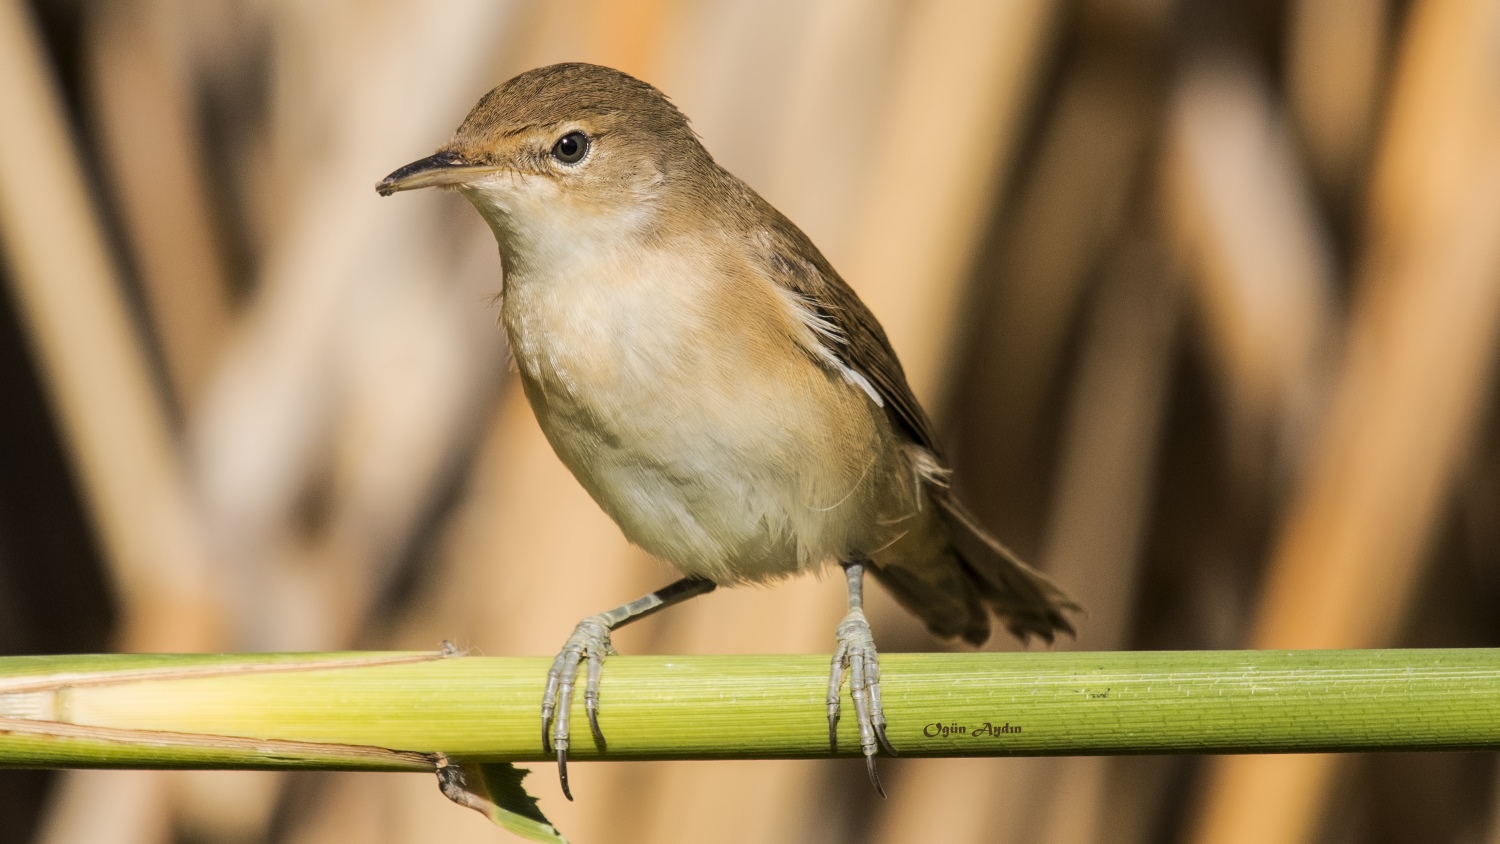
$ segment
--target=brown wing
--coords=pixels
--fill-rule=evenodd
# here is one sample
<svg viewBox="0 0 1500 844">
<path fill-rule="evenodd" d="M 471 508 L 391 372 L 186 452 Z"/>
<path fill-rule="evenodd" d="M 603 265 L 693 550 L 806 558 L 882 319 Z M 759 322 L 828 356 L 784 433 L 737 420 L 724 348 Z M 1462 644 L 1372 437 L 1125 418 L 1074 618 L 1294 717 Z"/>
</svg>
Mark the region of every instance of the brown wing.
<svg viewBox="0 0 1500 844">
<path fill-rule="evenodd" d="M 779 226 L 761 233 L 764 264 L 775 281 L 801 298 L 819 320 L 829 327 L 827 349 L 846 367 L 864 377 L 874 387 L 894 421 L 917 443 L 929 451 L 941 463 L 946 464 L 931 422 L 911 390 L 902 367 L 881 325 L 852 288 L 842 279 L 804 233 L 767 205 Z"/>
</svg>

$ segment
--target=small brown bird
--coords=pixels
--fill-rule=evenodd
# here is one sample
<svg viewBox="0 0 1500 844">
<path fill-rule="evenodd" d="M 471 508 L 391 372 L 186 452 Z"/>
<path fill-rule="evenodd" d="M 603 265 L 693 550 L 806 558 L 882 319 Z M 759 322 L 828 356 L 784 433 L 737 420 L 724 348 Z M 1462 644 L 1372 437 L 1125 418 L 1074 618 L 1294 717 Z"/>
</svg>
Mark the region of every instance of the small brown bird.
<svg viewBox="0 0 1500 844">
<path fill-rule="evenodd" d="M 632 542 L 677 567 L 686 577 L 648 596 L 581 621 L 549 671 L 542 708 L 542 745 L 555 748 L 565 795 L 571 700 L 580 663 L 587 661 L 585 707 L 595 742 L 606 746 L 598 721 L 600 674 L 614 628 L 717 587 L 793 576 L 837 561 L 847 574 L 849 612 L 838 626 L 827 702 L 831 745 L 835 744 L 842 678 L 846 669 L 870 778 L 880 788 L 873 757 L 886 740 L 876 647 L 862 609 L 862 575 L 868 570 L 936 635 L 982 645 L 991 633 L 990 612 L 1019 638 L 1073 631 L 1064 613 L 1077 608 L 1061 590 L 986 533 L 950 490 L 942 450 L 878 321 L 807 237 L 763 198 L 712 160 L 679 110 L 651 85 L 611 68 L 570 62 L 525 72 L 485 95 L 439 152 L 397 170 L 376 186 L 381 195 L 430 186 L 455 187 L 472 202 L 496 234 L 503 266 L 501 319 L 527 396 L 543 431 L 562 461 Z"/>
</svg>

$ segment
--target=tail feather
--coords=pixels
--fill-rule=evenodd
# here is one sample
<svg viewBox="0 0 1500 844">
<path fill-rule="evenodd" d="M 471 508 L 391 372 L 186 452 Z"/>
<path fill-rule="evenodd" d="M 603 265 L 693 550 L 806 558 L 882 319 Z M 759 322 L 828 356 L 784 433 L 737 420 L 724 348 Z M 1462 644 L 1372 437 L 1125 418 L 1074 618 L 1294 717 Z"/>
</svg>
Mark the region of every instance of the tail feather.
<svg viewBox="0 0 1500 844">
<path fill-rule="evenodd" d="M 1060 630 L 1072 636 L 1077 634 L 1065 613 L 1080 612 L 1081 608 L 1045 575 L 1022 562 L 1016 555 L 986 532 L 971 513 L 951 494 L 931 489 L 930 499 L 937 505 L 953 546 L 981 599 L 1015 637 L 1025 641 L 1033 634 L 1050 643 Z"/>
<path fill-rule="evenodd" d="M 959 637 L 977 647 L 989 639 L 991 632 L 989 614 L 982 603 L 971 576 L 954 556 L 945 554 L 946 560 L 934 561 L 919 573 L 897 566 L 873 567 L 870 571 L 899 603 L 921 619 L 933 635 L 941 640 Z"/>
</svg>

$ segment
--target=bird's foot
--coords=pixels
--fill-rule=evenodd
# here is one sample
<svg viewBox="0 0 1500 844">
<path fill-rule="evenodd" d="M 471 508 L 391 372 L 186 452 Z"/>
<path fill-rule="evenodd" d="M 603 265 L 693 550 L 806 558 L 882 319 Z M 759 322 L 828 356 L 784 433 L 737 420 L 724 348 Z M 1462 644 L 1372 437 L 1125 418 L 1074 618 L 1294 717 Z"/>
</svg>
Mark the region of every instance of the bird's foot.
<svg viewBox="0 0 1500 844">
<path fill-rule="evenodd" d="M 827 700 L 830 747 L 837 750 L 837 728 L 841 706 L 841 686 L 845 669 L 849 670 L 851 695 L 858 720 L 861 745 L 870 779 L 883 798 L 885 793 L 879 778 L 874 757 L 881 747 L 893 756 L 897 753 L 886 738 L 886 723 L 881 701 L 878 654 L 868 622 L 861 609 L 852 609 L 836 629 L 837 647 L 832 660 Z"/>
<path fill-rule="evenodd" d="M 614 653 L 610 640 L 610 627 L 603 617 L 594 616 L 580 621 L 549 669 L 541 710 L 543 747 L 547 753 L 555 750 L 562 790 L 567 799 L 572 800 L 567 773 L 567 756 L 570 738 L 570 717 L 572 697 L 579 665 L 586 658 L 588 663 L 584 696 L 586 711 L 594 741 L 601 751 L 607 747 L 598 723 L 599 689 L 604 657 Z"/>
</svg>

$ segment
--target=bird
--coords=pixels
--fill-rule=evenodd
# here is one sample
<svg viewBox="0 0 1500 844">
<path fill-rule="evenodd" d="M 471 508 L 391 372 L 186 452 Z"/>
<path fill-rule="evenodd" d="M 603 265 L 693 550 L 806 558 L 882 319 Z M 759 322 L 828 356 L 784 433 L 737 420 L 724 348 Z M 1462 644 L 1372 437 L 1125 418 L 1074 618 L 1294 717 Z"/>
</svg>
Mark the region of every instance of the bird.
<svg viewBox="0 0 1500 844">
<path fill-rule="evenodd" d="M 881 749 L 893 755 L 880 696 L 879 656 L 863 606 L 864 574 L 870 574 L 937 637 L 982 645 L 991 635 L 991 615 L 1022 641 L 1074 632 L 1068 615 L 1080 609 L 1063 590 L 996 540 L 956 496 L 934 426 L 916 398 L 880 322 L 806 235 L 748 185 L 716 163 L 681 111 L 658 88 L 618 70 L 588 63 L 562 63 L 523 72 L 483 95 L 446 145 L 379 181 L 379 195 L 427 187 L 455 189 L 477 209 L 496 237 L 501 261 L 500 317 L 520 383 L 544 435 L 564 465 L 631 542 L 678 569 L 682 578 L 645 597 L 580 621 L 549 669 L 541 709 L 542 747 L 556 756 L 562 792 L 572 800 L 567 774 L 572 696 L 584 666 L 584 704 L 595 746 L 607 747 L 598 719 L 600 680 L 613 629 L 719 587 L 771 581 L 839 565 L 845 575 L 849 610 L 837 627 L 826 705 L 833 750 L 846 671 L 868 775 L 883 796 L 874 758 Z"/>
</svg>

